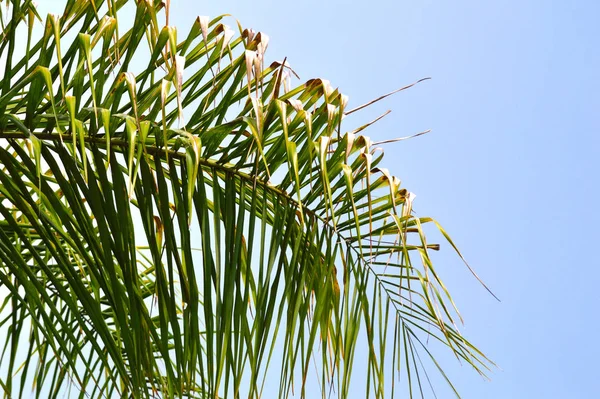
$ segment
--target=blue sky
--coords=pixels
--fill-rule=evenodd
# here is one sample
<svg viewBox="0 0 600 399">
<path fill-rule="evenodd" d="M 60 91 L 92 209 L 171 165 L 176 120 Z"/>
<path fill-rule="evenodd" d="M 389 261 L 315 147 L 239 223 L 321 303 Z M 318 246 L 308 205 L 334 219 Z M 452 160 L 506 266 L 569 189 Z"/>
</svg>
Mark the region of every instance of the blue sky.
<svg viewBox="0 0 600 399">
<path fill-rule="evenodd" d="M 172 0 L 175 23 L 187 29 L 194 16 L 231 13 L 246 26 L 268 33 L 271 39 L 268 54 L 271 60 L 286 57 L 302 79 L 325 77 L 350 97 L 350 107 L 426 76 L 433 79 L 400 94 L 347 121 L 347 129 L 367 121 L 390 108 L 393 112 L 366 132 L 378 141 L 433 129 L 429 135 L 386 146 L 386 164 L 417 197 L 414 208 L 421 215 L 435 216 L 449 231 L 472 266 L 502 300 L 499 304 L 481 288 L 446 245 L 436 261 L 466 321 L 462 331 L 500 365 L 488 382 L 455 362 L 449 362 L 450 372 L 464 398 L 593 398 L 600 393 L 597 365 L 600 349 L 597 341 L 600 265 L 593 251 L 598 247 L 600 215 L 597 211 L 600 119 L 600 53 L 598 49 L 600 2 L 517 1 L 491 2 L 469 1 L 305 1 L 201 2 Z"/>
<path fill-rule="evenodd" d="M 423 77 L 433 78 L 347 119 L 348 130 L 390 109 L 392 113 L 366 131 L 376 141 L 409 135 L 431 128 L 432 133 L 415 139 L 385 146 L 385 164 L 417 197 L 414 208 L 419 215 L 436 217 L 450 233 L 472 266 L 502 301 L 497 303 L 471 276 L 446 244 L 436 258 L 437 266 L 450 289 L 467 323 L 461 330 L 500 366 L 487 381 L 453 361 L 446 362 L 451 376 L 464 398 L 594 398 L 600 393 L 597 365 L 600 349 L 597 342 L 600 264 L 592 251 L 598 246 L 600 214 L 597 210 L 600 133 L 600 53 L 598 49 L 600 2 L 517 1 L 489 2 L 459 0 L 454 2 L 373 0 L 360 2 L 311 0 L 291 2 L 269 0 L 204 2 L 172 0 L 173 21 L 184 33 L 197 15 L 233 14 L 244 26 L 268 33 L 271 39 L 266 58 L 277 61 L 285 56 L 303 80 L 318 77 L 327 78 L 349 96 L 351 107 Z M 41 5 L 51 9 L 52 1 Z"/>
</svg>

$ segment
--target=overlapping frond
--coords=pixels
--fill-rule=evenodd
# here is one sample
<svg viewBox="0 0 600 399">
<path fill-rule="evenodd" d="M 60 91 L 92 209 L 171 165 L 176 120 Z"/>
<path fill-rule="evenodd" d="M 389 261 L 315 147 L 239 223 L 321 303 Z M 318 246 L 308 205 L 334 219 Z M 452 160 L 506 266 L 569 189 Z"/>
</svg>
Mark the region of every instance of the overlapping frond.
<svg viewBox="0 0 600 399">
<path fill-rule="evenodd" d="M 25 395 L 32 388 L 38 397 L 54 397 L 69 391 L 79 397 L 256 397 L 277 391 L 279 397 L 306 396 L 309 383 L 319 385 L 322 397 L 348 397 L 358 346 L 367 346 L 359 378 L 366 379 L 365 396 L 388 397 L 400 390 L 391 377 L 397 370 L 405 378 L 400 386 L 412 396 L 423 395 L 422 356 L 445 375 L 424 341 L 431 337 L 481 373 L 491 362 L 462 336 L 455 325 L 460 317 L 428 254 L 439 247 L 426 241 L 422 225 L 433 224 L 454 244 L 434 220 L 413 215 L 412 196 L 387 170 L 378 167 L 382 157 L 367 137 L 342 130 L 347 99 L 327 81 L 317 78 L 291 88 L 287 62 L 265 64 L 268 36 L 237 26 L 237 33 L 219 18 L 197 17 L 186 36 L 162 22 L 164 4 L 158 1 L 68 0 L 62 15 L 40 18 L 31 1 L 11 0 L 2 10 L 0 130 L 0 291 L 5 299 L 0 305 L 1 389 L 9 396 Z M 133 7 L 135 19 L 126 22 L 121 15 L 123 7 Z"/>
</svg>

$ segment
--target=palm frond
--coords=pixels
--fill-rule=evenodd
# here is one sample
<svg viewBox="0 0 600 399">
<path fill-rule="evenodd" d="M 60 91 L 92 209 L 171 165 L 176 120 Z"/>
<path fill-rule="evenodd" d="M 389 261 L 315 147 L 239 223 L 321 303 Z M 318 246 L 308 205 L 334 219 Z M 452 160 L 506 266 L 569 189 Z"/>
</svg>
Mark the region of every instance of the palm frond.
<svg viewBox="0 0 600 399">
<path fill-rule="evenodd" d="M 238 26 L 237 36 L 222 18 L 198 17 L 183 41 L 174 26 L 161 25 L 166 6 L 160 1 L 67 0 L 63 14 L 41 19 L 30 0 L 10 0 L 2 11 L 1 57 L 4 62 L 0 101 L 0 289 L 4 298 L 0 306 L 1 386 L 7 396 L 22 396 L 32 389 L 37 397 L 55 397 L 67 393 L 81 397 L 258 397 L 275 388 L 279 397 L 306 396 L 308 380 L 319 385 L 323 397 L 348 397 L 358 346 L 367 345 L 366 395 L 384 399 L 399 390 L 387 377 L 398 372 L 407 377 L 402 386 L 411 396 L 424 393 L 423 357 L 449 382 L 425 340 L 432 338 L 482 374 L 493 364 L 456 329 L 461 318 L 428 253 L 440 246 L 426 242 L 423 225 L 432 224 L 456 248 L 438 222 L 412 214 L 412 195 L 388 171 L 379 167 L 383 154 L 375 151 L 368 137 L 342 131 L 347 99 L 326 80 L 312 79 L 291 89 L 287 62 L 265 64 L 268 36 Z M 131 29 L 119 29 L 119 16 L 126 5 L 136 7 Z M 26 34 L 26 49 L 18 48 Z"/>
</svg>

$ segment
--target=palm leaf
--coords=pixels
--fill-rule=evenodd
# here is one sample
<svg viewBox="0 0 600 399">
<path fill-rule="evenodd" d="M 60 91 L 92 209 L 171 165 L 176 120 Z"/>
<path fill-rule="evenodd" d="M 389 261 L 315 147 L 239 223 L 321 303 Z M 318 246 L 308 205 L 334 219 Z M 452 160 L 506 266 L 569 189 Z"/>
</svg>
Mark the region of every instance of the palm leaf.
<svg viewBox="0 0 600 399">
<path fill-rule="evenodd" d="M 185 38 L 174 27 L 160 25 L 165 6 L 160 1 L 68 0 L 62 15 L 40 19 L 31 0 L 10 0 L 2 11 L 1 59 L 5 61 L 0 98 L 0 272 L 1 386 L 7 396 L 55 397 L 65 394 L 82 397 L 261 397 L 269 389 L 278 390 L 278 397 L 308 396 L 308 383 L 319 385 L 323 397 L 349 397 L 358 347 L 366 346 L 366 395 L 384 399 L 399 389 L 387 376 L 399 372 L 406 376 L 402 386 L 409 395 L 423 394 L 423 357 L 447 378 L 425 341 L 431 337 L 482 374 L 492 363 L 457 331 L 460 317 L 428 253 L 440 247 L 425 241 L 424 224 L 440 227 L 433 219 L 416 217 L 411 209 L 412 195 L 387 171 L 377 167 L 382 158 L 367 138 L 342 131 L 347 100 L 325 80 L 315 79 L 289 89 L 287 63 L 264 63 L 268 36 L 239 28 L 238 36 L 218 18 L 199 17 Z M 118 29 L 119 16 L 126 3 L 135 6 L 135 18 L 130 30 Z M 28 36 L 26 50 L 19 49 L 23 32 Z M 42 30 L 31 29 L 35 20 Z"/>
</svg>

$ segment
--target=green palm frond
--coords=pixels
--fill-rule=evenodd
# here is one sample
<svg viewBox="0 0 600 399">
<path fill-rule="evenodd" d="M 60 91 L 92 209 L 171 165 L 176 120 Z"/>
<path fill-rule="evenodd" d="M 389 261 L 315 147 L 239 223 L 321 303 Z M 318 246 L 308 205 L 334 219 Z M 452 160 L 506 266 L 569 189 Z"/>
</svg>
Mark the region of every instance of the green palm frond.
<svg viewBox="0 0 600 399">
<path fill-rule="evenodd" d="M 422 357 L 445 376 L 425 340 L 445 346 L 459 359 L 483 374 L 492 363 L 457 330 L 460 317 L 428 254 L 440 246 L 426 242 L 423 225 L 432 224 L 456 248 L 444 230 L 432 219 L 412 214 L 412 195 L 388 171 L 378 166 L 383 158 L 367 137 L 341 130 L 348 100 L 326 80 L 315 79 L 291 88 L 288 76 L 293 72 L 285 62 L 265 64 L 268 36 L 237 26 L 237 32 L 223 23 L 224 18 L 197 18 L 187 35 L 161 23 L 165 6 L 161 1 L 67 0 L 63 15 L 41 17 L 30 0 L 10 0 L 2 9 L 0 124 L 0 385 L 6 397 L 71 395 L 75 397 L 263 397 L 276 390 L 278 397 L 307 396 L 307 383 L 319 385 L 322 397 L 348 397 L 357 352 L 364 345 L 367 359 L 359 377 L 366 380 L 365 395 L 384 399 L 401 390 L 411 396 L 423 395 Z M 130 29 L 118 26 L 124 6 L 136 9 Z M 402 384 L 390 383 L 395 372 L 403 375 Z"/>
</svg>

